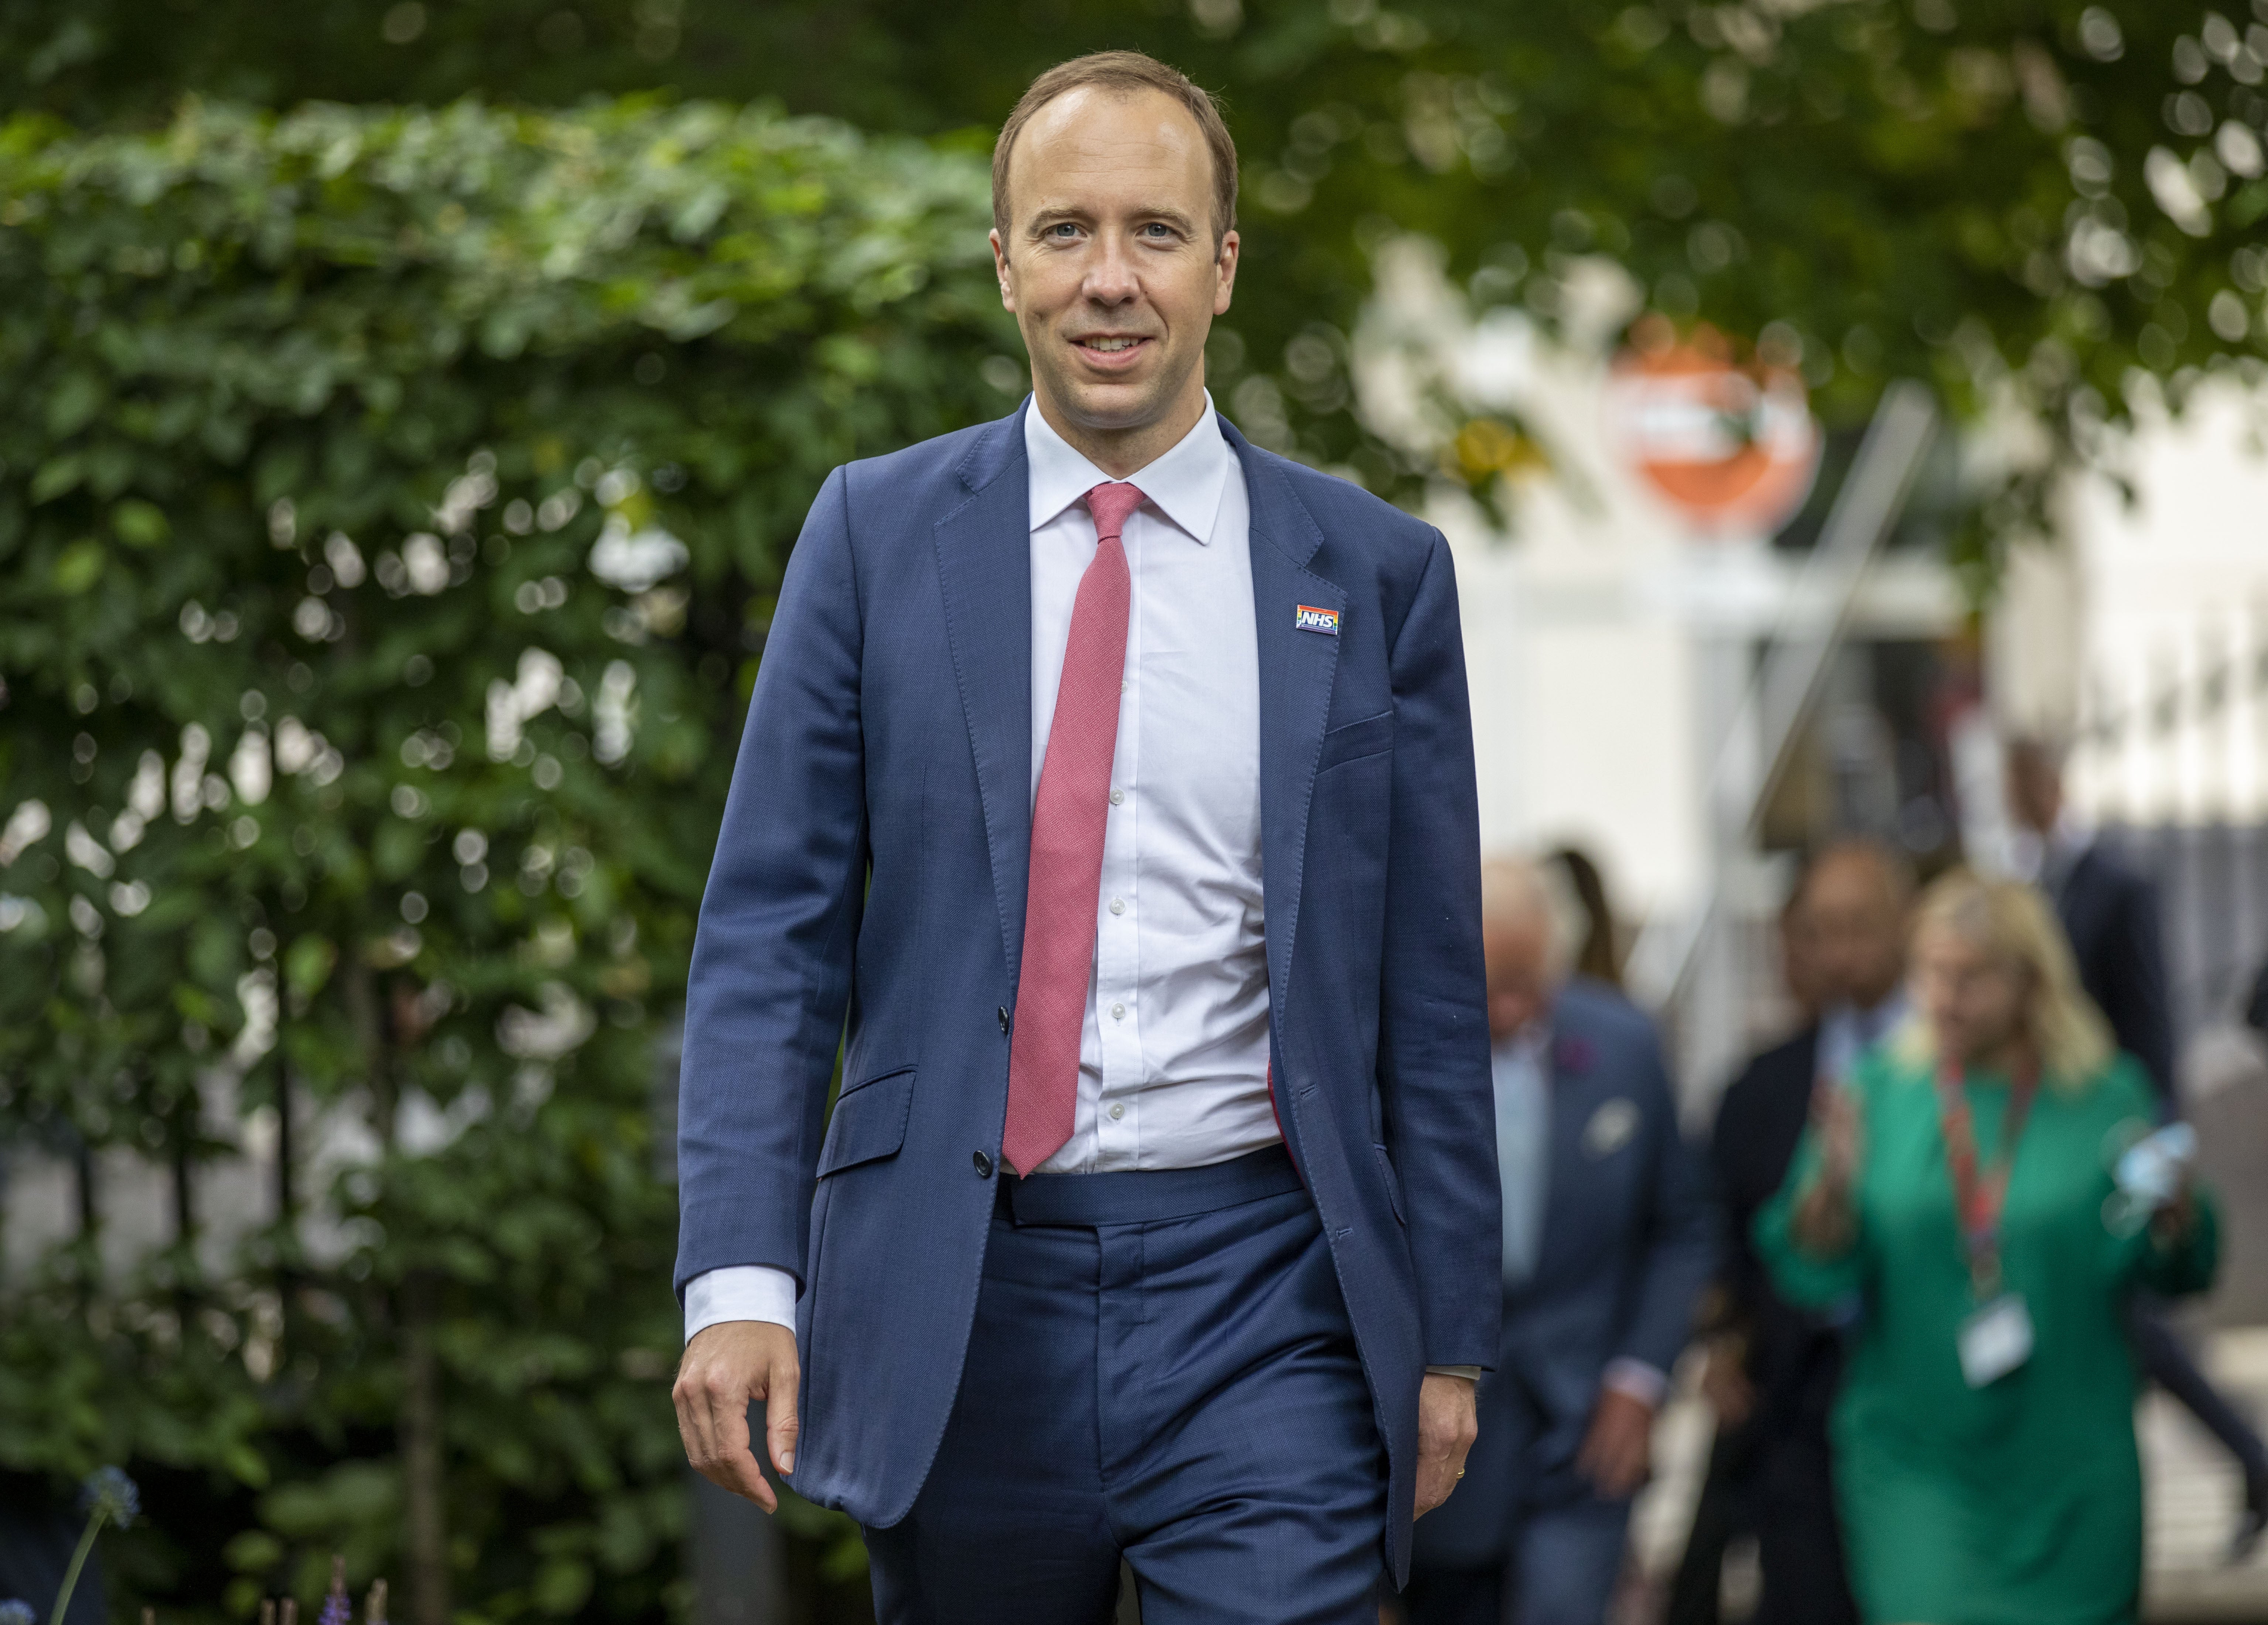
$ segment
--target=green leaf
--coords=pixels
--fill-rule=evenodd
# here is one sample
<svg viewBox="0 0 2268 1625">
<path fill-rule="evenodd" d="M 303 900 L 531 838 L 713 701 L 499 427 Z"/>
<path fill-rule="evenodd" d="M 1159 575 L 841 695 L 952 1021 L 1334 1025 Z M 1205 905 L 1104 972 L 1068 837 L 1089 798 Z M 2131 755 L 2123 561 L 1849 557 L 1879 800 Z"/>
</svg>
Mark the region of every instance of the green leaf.
<svg viewBox="0 0 2268 1625">
<path fill-rule="evenodd" d="M 223 1447 L 220 1455 L 221 1463 L 240 1483 L 255 1489 L 265 1488 L 270 1482 L 271 1473 L 266 1458 L 247 1443 L 232 1443 Z"/>
<path fill-rule="evenodd" d="M 588 1563 L 570 1559 L 549 1562 L 539 1571 L 534 1586 L 534 1600 L 538 1610 L 558 1617 L 573 1614 L 582 1607 L 592 1590 L 593 1576 Z"/>
<path fill-rule="evenodd" d="M 53 500 L 74 489 L 84 478 L 84 464 L 79 453 L 70 452 L 50 458 L 37 467 L 31 482 L 31 498 L 35 505 Z"/>
<path fill-rule="evenodd" d="M 50 582 L 55 590 L 65 595 L 79 595 L 92 587 L 103 574 L 108 553 L 99 539 L 83 538 L 66 546 L 58 555 L 50 571 Z"/>
<path fill-rule="evenodd" d="M 335 945 L 325 938 L 309 933 L 294 940 L 284 959 L 286 984 L 291 991 L 304 998 L 319 992 L 328 979 L 338 956 Z"/>
<path fill-rule="evenodd" d="M 284 1544 L 273 1535 L 263 1530 L 247 1530 L 232 1539 L 223 1549 L 223 1559 L 233 1569 L 249 1571 L 264 1571 L 274 1568 L 284 1556 Z"/>
<path fill-rule="evenodd" d="M 105 402 L 106 393 L 99 379 L 89 370 L 77 369 L 67 372 L 48 394 L 46 417 L 48 434 L 59 440 L 76 434 L 96 416 Z"/>
<path fill-rule="evenodd" d="M 115 504 L 112 510 L 112 529 L 121 540 L 131 547 L 146 548 L 157 546 L 166 540 L 171 531 L 164 511 L 152 504 L 136 499 L 127 499 Z"/>
</svg>

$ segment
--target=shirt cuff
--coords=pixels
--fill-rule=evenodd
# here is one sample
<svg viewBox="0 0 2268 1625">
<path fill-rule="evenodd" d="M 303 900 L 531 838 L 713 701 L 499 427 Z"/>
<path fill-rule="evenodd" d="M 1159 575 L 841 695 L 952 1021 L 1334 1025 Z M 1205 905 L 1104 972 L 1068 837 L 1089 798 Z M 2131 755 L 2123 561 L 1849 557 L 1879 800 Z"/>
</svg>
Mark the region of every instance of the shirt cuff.
<svg viewBox="0 0 2268 1625">
<path fill-rule="evenodd" d="M 1609 1362 L 1602 1375 L 1602 1386 L 1645 1404 L 1650 1409 L 1659 1409 L 1668 1393 L 1670 1381 L 1666 1374 L 1650 1364 L 1630 1357 L 1618 1357 Z"/>
<path fill-rule="evenodd" d="M 1482 1367 L 1476 1364 L 1432 1364 L 1425 1368 L 1427 1375 L 1440 1374 L 1460 1378 L 1476 1382 L 1482 1372 Z"/>
<path fill-rule="evenodd" d="M 688 1283 L 685 1296 L 685 1337 L 688 1342 L 711 1325 L 733 1321 L 769 1322 L 794 1330 L 798 1286 L 792 1275 L 768 1266 L 746 1265 L 720 1268 L 700 1274 Z"/>
</svg>

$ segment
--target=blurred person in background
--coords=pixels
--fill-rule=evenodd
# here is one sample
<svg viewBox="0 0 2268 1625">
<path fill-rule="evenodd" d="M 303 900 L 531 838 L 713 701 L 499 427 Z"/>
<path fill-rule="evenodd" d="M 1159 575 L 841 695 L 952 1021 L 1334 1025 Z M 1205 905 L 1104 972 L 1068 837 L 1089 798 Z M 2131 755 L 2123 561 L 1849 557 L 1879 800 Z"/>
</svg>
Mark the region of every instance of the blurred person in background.
<svg viewBox="0 0 2268 1625">
<path fill-rule="evenodd" d="M 1503 1205 L 1504 1319 L 1496 1368 L 1479 1385 L 1479 1433 L 1456 1496 L 1418 1526 L 1412 1578 L 1405 1598 L 1410 1625 L 1600 1625 L 1621 1568 L 1631 1497 L 1649 1475 L 1652 1427 L 1715 1259 L 1715 1232 L 1700 1161 L 1683 1142 L 1657 1038 L 1647 1018 L 1610 988 L 1571 974 L 1585 929 L 1580 906 L 1557 865 L 1500 858 L 1484 866 L 1483 915 Z"/>
<path fill-rule="evenodd" d="M 1841 1329 L 1828 1318 L 1787 1303 L 1774 1290 L 1748 1237 L 1756 1215 L 1781 1187 L 1812 1110 L 1816 1088 L 1843 1084 L 1858 1061 L 1904 1019 L 1905 939 L 1914 879 L 1904 857 L 1874 840 L 1847 839 L 1822 849 L 1800 874 L 1783 925 L 1786 973 L 1815 1012 L 1801 1032 L 1751 1060 L 1721 1099 L 1710 1146 L 1716 1195 L 1727 1224 L 1719 1330 L 1711 1342 L 1703 1389 L 1717 1416 L 1718 1433 L 1673 1607 L 1678 1625 L 1715 1618 L 1723 1549 L 1732 1528 L 1744 1526 L 1756 1537 L 1763 1580 L 1758 1625 L 1838 1625 L 1859 1617 L 1848 1587 L 1835 1516 L 1827 1423 L 1841 1369 Z"/>
<path fill-rule="evenodd" d="M 1955 871 L 1923 895 L 1912 942 L 1914 1018 L 1859 1063 L 1847 1084 L 1825 1091 L 1788 1181 L 1756 1221 L 1756 1246 L 1784 1298 L 1825 1312 L 1852 1304 L 1859 1311 L 1832 1421 L 1835 1474 L 1852 1579 L 1865 1618 L 1886 1625 L 2108 1625 L 2136 1619 L 2142 1570 L 2141 1482 L 2132 1412 L 2137 1372 L 2118 1305 L 2137 1283 L 2170 1293 L 2203 1290 L 2213 1275 L 2217 1236 L 2211 1210 L 2185 1180 L 2155 1211 L 2123 1204 L 2103 1149 L 2154 1122 L 2153 1092 L 2139 1064 L 2116 1052 L 2107 1025 L 2080 988 L 2069 951 L 2043 899 L 2022 883 Z"/>
<path fill-rule="evenodd" d="M 1580 906 L 1584 923 L 1573 967 L 1574 974 L 1619 989 L 1623 987 L 1622 961 L 1619 928 L 1601 868 L 1586 849 L 1572 844 L 1553 849 L 1546 861 L 1561 871 Z"/>
<path fill-rule="evenodd" d="M 2052 900 L 2086 992 L 2109 1022 L 2118 1048 L 2139 1062 L 2157 1095 L 2160 1116 L 2169 1120 L 2179 1114 L 2173 1016 L 2155 888 L 2148 878 L 2123 861 L 2069 805 L 2063 792 L 2063 750 L 2040 738 L 2017 737 L 2007 747 L 2007 800 L 2018 833 L 2017 868 Z M 2243 1506 L 2229 1552 L 2233 1562 L 2248 1557 L 2268 1530 L 2268 1449 L 2255 1427 L 2209 1381 L 2169 1323 L 2162 1306 L 2143 1293 L 2130 1306 L 2130 1330 L 2144 1371 L 2190 1410 L 2237 1461 L 2242 1471 Z"/>
<path fill-rule="evenodd" d="M 2032 882 L 2051 900 L 2072 950 L 2081 987 L 2107 1019 L 2118 1048 L 2139 1062 L 2152 1086 L 2171 1110 L 2176 1092 L 2173 1021 L 2156 896 L 2151 880 L 2124 862 L 2066 803 L 2062 779 L 2062 751 L 2045 740 L 2021 736 L 2009 742 L 2006 755 L 2007 800 L 2018 838 L 2014 865 L 2019 878 Z"/>
</svg>

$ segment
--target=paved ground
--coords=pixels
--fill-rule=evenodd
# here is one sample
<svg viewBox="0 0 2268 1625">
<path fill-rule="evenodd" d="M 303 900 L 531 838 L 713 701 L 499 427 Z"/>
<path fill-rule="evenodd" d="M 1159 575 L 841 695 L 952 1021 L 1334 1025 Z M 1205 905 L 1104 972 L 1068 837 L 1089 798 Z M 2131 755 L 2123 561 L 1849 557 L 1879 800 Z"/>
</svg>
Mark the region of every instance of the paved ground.
<svg viewBox="0 0 2268 1625">
<path fill-rule="evenodd" d="M 2239 1477 L 2229 1458 L 2177 1405 L 2155 1392 L 2146 1397 L 2137 1415 L 2146 1474 L 2149 1565 L 2148 1615 L 2154 1621 L 2228 1621 L 2268 1618 L 2268 1552 L 2259 1553 L 2240 1568 L 2225 1562 L 2226 1536 L 2235 1518 L 2240 1493 Z M 2212 1335 L 2205 1344 L 2208 1367 L 2225 1390 L 2258 1417 L 2268 1414 L 2268 1327 L 2223 1330 Z"/>
<path fill-rule="evenodd" d="M 2268 1072 L 2257 1038 L 2231 1026 L 2200 1035 L 2185 1055 L 2184 1097 L 2200 1133 L 2202 1169 L 2214 1188 L 2223 1220 L 2223 1265 L 2215 1292 L 2188 1312 L 2209 1372 L 2257 1421 L 2268 1422 Z M 2237 1569 L 2225 1562 L 2226 1537 L 2235 1518 L 2241 1488 L 2233 1462 L 2180 1407 L 2154 1391 L 2137 1410 L 2146 1478 L 2148 1551 L 2147 1615 L 2153 1621 L 2268 1621 L 2268 1551 Z"/>
</svg>

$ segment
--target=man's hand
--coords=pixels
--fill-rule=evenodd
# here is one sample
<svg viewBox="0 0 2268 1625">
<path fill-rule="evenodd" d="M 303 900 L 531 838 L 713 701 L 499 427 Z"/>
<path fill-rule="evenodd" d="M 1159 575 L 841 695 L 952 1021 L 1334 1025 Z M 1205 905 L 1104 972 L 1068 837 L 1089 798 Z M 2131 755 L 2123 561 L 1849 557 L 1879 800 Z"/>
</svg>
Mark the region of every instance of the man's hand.
<svg viewBox="0 0 2268 1625">
<path fill-rule="evenodd" d="M 1853 1192 L 1866 1153 L 1862 1122 L 1857 1096 L 1846 1086 L 1822 1080 L 1813 1094 L 1812 1120 L 1821 1149 L 1817 1172 L 1797 1202 L 1790 1231 L 1798 1248 L 1818 1259 L 1842 1257 L 1853 1246 L 1857 1223 Z"/>
<path fill-rule="evenodd" d="M 685 1349 L 673 1392 L 681 1436 L 690 1464 L 714 1483 L 757 1504 L 769 1512 L 777 1511 L 777 1499 L 752 1451 L 747 1413 L 754 1401 L 765 1401 L 767 1447 L 772 1464 L 782 1475 L 792 1474 L 799 1429 L 797 1402 L 801 1375 L 794 1332 L 767 1321 L 729 1321 L 710 1326 L 695 1335 Z"/>
<path fill-rule="evenodd" d="M 1476 1383 L 1469 1378 L 1430 1372 L 1424 1377 L 1420 1395 L 1418 1453 L 1414 1516 L 1421 1517 L 1447 1501 L 1462 1472 L 1465 1458 L 1477 1433 L 1475 1397 Z"/>
<path fill-rule="evenodd" d="M 1840 1195 L 1846 1195 L 1855 1184 L 1865 1154 L 1863 1126 L 1858 1098 L 1848 1087 L 1830 1082 L 1815 1089 L 1811 1113 L 1821 1140 L 1820 1179 L 1822 1182 Z"/>
<path fill-rule="evenodd" d="M 1615 1501 L 1631 1496 L 1645 1482 L 1650 1472 L 1651 1432 L 1655 1409 L 1631 1394 L 1609 1386 L 1602 1391 L 1576 1461 L 1577 1470 L 1590 1481 L 1602 1498 Z"/>
<path fill-rule="evenodd" d="M 1708 1346 L 1701 1382 L 1703 1394 L 1715 1413 L 1720 1427 L 1728 1430 L 1740 1428 L 1755 1410 L 1756 1392 L 1746 1371 L 1746 1339 L 1728 1333 L 1713 1340 Z"/>
</svg>

